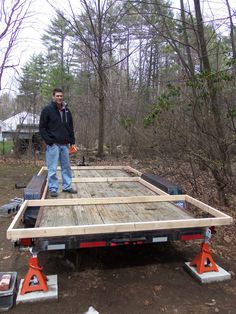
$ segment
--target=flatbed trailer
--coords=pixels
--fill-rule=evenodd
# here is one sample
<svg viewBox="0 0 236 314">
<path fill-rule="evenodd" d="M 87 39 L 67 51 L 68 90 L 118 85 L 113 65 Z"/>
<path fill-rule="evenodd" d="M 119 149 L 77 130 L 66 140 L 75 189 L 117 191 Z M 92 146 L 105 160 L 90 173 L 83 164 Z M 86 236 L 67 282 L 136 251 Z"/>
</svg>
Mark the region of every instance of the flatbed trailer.
<svg viewBox="0 0 236 314">
<path fill-rule="evenodd" d="M 90 247 L 100 247 L 126 245 L 139 245 L 147 243 L 156 243 L 179 240 L 188 240 L 203 239 L 207 230 L 213 226 L 227 225 L 232 223 L 232 218 L 220 211 L 188 195 L 171 195 L 159 188 L 155 181 L 155 177 L 149 177 L 128 166 L 72 166 L 73 175 L 72 184 L 77 190 L 78 194 L 72 194 L 60 192 L 57 199 L 47 197 L 47 184 L 43 187 L 40 199 L 31 199 L 25 200 L 7 231 L 7 238 L 13 241 L 16 245 L 33 247 L 35 251 L 59 250 L 76 249 Z M 26 211 L 32 209 L 37 209 L 37 216 L 34 227 L 26 228 L 22 222 Z M 47 167 L 42 167 L 37 176 L 44 176 L 47 172 Z M 58 168 L 58 175 L 60 178 L 60 168 Z"/>
</svg>

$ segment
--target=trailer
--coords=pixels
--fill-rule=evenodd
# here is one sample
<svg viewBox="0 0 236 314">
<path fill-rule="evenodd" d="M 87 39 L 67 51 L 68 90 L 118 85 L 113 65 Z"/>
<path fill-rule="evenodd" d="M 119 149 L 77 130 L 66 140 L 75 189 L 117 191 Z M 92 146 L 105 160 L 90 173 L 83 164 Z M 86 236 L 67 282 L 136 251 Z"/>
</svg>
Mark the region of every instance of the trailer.
<svg viewBox="0 0 236 314">
<path fill-rule="evenodd" d="M 179 240 L 184 241 L 202 239 L 209 233 L 209 228 L 232 224 L 232 218 L 224 213 L 186 194 L 181 194 L 181 188 L 157 176 L 144 174 L 128 166 L 72 166 L 73 177 L 72 184 L 77 190 L 77 194 L 72 194 L 60 192 L 58 197 L 53 199 L 48 196 L 46 179 L 47 167 L 42 167 L 36 177 L 27 187 L 25 191 L 25 200 L 19 210 L 7 231 L 7 238 L 20 247 L 33 247 L 36 252 L 55 250 L 64 250 L 97 247 L 112 247 L 122 245 L 141 245 L 147 243 L 157 244 L 163 242 Z M 33 217 L 31 224 L 27 225 L 28 217 Z M 61 181 L 59 166 L 58 175 Z"/>
</svg>

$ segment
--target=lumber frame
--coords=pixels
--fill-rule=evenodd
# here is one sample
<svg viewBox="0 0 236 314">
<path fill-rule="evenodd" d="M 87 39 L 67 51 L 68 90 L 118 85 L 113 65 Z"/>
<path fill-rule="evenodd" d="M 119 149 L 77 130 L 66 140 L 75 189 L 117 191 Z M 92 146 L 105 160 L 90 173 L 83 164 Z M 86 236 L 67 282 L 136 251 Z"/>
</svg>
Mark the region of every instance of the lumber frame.
<svg viewBox="0 0 236 314">
<path fill-rule="evenodd" d="M 233 218 L 212 207 L 196 199 L 187 195 L 170 195 L 144 180 L 140 178 L 141 172 L 128 166 L 72 166 L 72 169 L 85 170 L 124 170 L 137 175 L 133 177 L 89 177 L 73 178 L 73 182 L 83 182 L 87 183 L 94 182 L 139 182 L 159 195 L 154 196 L 113 197 L 105 198 L 84 198 L 62 199 L 45 199 L 47 192 L 47 184 L 40 200 L 27 200 L 23 202 L 20 209 L 9 227 L 7 231 L 7 238 L 13 240 L 18 240 L 24 238 L 32 238 L 65 236 L 121 232 L 131 232 L 149 230 L 159 230 L 198 227 L 206 227 L 232 224 Z M 18 228 L 27 207 L 36 206 L 42 207 L 47 206 L 54 206 L 58 205 L 62 206 L 85 205 L 125 204 L 156 202 L 169 202 L 174 203 L 179 201 L 184 201 L 193 205 L 204 212 L 208 213 L 214 217 L 207 218 L 195 218 L 176 220 L 155 221 L 128 223 L 103 224 L 91 225 L 69 226 L 52 227 Z M 38 174 L 39 175 L 48 170 L 47 167 L 42 167 Z"/>
<path fill-rule="evenodd" d="M 232 223 L 232 218 L 229 216 L 201 202 L 186 195 L 163 195 L 159 196 L 144 196 L 128 197 L 98 198 L 91 199 L 86 198 L 76 199 L 44 200 L 28 200 L 23 203 L 19 211 L 7 231 L 7 238 L 13 240 L 18 240 L 22 238 L 33 237 L 31 238 L 65 236 L 74 235 L 93 234 L 102 233 L 125 232 L 152 230 L 174 229 L 179 228 L 204 227 L 223 225 L 227 225 Z M 117 204 L 126 203 L 130 204 L 134 203 L 157 202 L 161 202 L 166 201 L 171 202 L 180 201 L 180 200 L 189 202 L 204 211 L 214 216 L 210 218 L 198 218 L 178 220 L 153 221 L 147 222 L 123 223 L 92 225 L 72 226 L 50 227 L 39 228 L 15 229 L 19 224 L 24 212 L 28 206 L 55 206 L 56 204 L 65 205 L 82 205 L 91 204 L 95 205 L 102 204 Z"/>
</svg>

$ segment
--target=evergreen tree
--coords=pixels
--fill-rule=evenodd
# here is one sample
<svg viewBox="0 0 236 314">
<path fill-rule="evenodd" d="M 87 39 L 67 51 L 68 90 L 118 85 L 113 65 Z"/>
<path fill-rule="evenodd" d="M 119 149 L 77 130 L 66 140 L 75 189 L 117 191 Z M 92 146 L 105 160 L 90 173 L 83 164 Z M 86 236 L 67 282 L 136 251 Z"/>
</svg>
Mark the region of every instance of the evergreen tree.
<svg viewBox="0 0 236 314">
<path fill-rule="evenodd" d="M 20 93 L 18 96 L 18 101 L 22 109 L 34 113 L 39 113 L 44 102 L 47 96 L 46 81 L 46 75 L 47 75 L 45 59 L 42 54 L 32 56 L 29 62 L 25 64 L 25 65 L 22 69 L 22 74 L 19 80 L 19 89 Z"/>
<path fill-rule="evenodd" d="M 63 89 L 68 96 L 73 82 L 73 77 L 71 73 L 71 67 L 72 57 L 70 41 L 71 32 L 70 28 L 69 23 L 64 17 L 63 12 L 58 10 L 56 13 L 56 17 L 52 19 L 51 23 L 48 28 L 45 35 L 43 35 L 42 40 L 47 48 L 47 54 L 46 54 L 48 73 L 48 91 L 52 89 L 57 86 Z"/>
</svg>

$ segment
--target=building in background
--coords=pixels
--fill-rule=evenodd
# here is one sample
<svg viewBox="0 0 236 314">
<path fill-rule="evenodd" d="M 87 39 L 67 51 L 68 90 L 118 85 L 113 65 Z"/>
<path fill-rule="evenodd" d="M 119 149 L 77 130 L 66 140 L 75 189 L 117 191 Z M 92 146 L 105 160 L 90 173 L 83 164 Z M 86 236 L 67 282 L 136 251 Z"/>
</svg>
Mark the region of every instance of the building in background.
<svg viewBox="0 0 236 314">
<path fill-rule="evenodd" d="M 40 116 L 36 114 L 28 113 L 30 112 L 23 111 L 3 121 L 2 133 L 2 137 L 7 140 L 12 140 L 14 144 L 13 148 L 16 152 L 17 149 L 20 153 L 24 153 L 27 149 L 31 148 L 34 152 L 40 151 L 41 149 L 42 142 L 41 138 L 39 134 L 39 122 Z"/>
<path fill-rule="evenodd" d="M 4 122 L 0 120 L 0 142 L 4 141 L 3 140 L 2 132 L 6 127 Z"/>
</svg>

